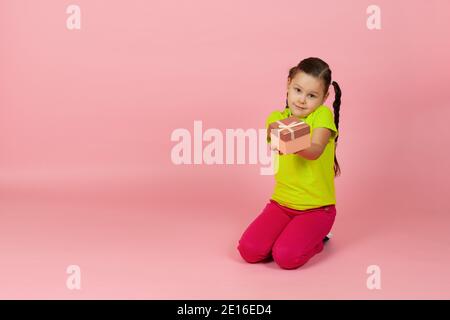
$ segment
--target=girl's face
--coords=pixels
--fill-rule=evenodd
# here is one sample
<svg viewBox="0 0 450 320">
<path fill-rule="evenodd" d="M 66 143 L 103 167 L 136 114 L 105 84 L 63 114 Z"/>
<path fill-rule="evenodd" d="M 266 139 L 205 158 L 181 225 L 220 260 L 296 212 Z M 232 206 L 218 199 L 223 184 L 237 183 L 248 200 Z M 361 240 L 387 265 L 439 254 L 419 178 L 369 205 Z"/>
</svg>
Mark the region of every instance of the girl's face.
<svg viewBox="0 0 450 320">
<path fill-rule="evenodd" d="M 323 80 L 320 80 L 301 71 L 300 70 L 293 79 L 288 79 L 287 86 L 287 95 L 288 105 L 293 115 L 300 118 L 304 118 L 314 111 L 325 102 L 329 94 L 328 89 L 326 94 L 324 94 L 324 85 Z"/>
</svg>

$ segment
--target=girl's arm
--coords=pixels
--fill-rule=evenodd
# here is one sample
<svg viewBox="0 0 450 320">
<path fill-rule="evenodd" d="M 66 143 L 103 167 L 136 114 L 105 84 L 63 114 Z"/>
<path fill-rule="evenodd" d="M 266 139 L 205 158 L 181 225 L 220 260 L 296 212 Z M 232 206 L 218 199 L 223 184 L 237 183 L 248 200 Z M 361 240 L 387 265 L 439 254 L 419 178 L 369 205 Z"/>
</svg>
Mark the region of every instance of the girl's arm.
<svg viewBox="0 0 450 320">
<path fill-rule="evenodd" d="M 295 154 L 304 158 L 308 160 L 315 160 L 319 158 L 323 152 L 331 136 L 332 131 L 327 128 L 315 128 L 312 135 L 311 142 L 311 146 L 296 153 Z"/>
</svg>

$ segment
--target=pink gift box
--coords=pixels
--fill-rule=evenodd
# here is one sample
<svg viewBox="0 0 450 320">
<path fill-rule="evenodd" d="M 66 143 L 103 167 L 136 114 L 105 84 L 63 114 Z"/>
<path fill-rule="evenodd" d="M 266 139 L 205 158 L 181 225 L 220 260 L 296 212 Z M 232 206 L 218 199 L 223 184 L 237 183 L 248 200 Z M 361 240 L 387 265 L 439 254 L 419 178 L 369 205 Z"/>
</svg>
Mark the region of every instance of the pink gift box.
<svg viewBox="0 0 450 320">
<path fill-rule="evenodd" d="M 307 148 L 311 146 L 310 133 L 310 127 L 308 124 L 294 116 L 273 122 L 269 125 L 270 131 L 271 146 L 279 151 L 284 154 L 292 154 Z"/>
</svg>

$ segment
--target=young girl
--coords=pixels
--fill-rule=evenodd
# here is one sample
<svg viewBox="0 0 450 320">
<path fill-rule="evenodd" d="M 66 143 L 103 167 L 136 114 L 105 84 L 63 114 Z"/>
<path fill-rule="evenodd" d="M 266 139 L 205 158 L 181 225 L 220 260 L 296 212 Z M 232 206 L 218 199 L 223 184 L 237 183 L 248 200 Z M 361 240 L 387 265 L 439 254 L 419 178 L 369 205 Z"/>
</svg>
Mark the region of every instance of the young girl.
<svg viewBox="0 0 450 320">
<path fill-rule="evenodd" d="M 311 146 L 294 154 L 279 155 L 279 167 L 275 176 L 276 184 L 271 198 L 263 210 L 249 226 L 242 235 L 237 248 L 244 260 L 250 263 L 258 262 L 272 257 L 281 268 L 294 269 L 303 265 L 312 257 L 323 250 L 324 243 L 333 225 L 336 213 L 334 179 L 341 172 L 335 154 L 335 149 L 337 144 L 341 91 L 337 83 L 331 80 L 332 73 L 327 63 L 318 58 L 311 57 L 303 60 L 296 66 L 290 69 L 287 84 L 286 110 L 272 112 L 266 120 L 266 129 L 272 122 L 294 116 L 308 124 L 311 129 Z M 334 85 L 335 99 L 333 104 L 334 118 L 330 109 L 323 104 L 328 97 L 330 84 Z M 267 142 L 270 142 L 270 133 L 268 128 Z"/>
</svg>

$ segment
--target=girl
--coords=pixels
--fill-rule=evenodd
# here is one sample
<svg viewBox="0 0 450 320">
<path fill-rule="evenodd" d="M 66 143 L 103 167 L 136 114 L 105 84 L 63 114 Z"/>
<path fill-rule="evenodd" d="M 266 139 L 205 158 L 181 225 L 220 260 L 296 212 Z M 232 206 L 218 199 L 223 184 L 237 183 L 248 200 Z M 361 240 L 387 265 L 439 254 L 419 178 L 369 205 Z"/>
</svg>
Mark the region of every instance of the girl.
<svg viewBox="0 0 450 320">
<path fill-rule="evenodd" d="M 336 213 L 334 179 L 341 172 L 335 154 L 338 137 L 338 131 L 341 91 L 337 83 L 331 80 L 332 73 L 327 63 L 318 58 L 313 57 L 302 60 L 297 66 L 290 69 L 288 76 L 286 106 L 285 111 L 273 111 L 267 119 L 266 124 L 268 131 L 267 141 L 270 142 L 269 124 L 293 115 L 311 126 L 311 146 L 294 154 L 279 155 L 279 169 L 275 175 L 276 184 L 271 198 L 259 216 L 250 224 L 242 235 L 237 248 L 244 260 L 250 263 L 258 262 L 272 257 L 281 268 L 294 269 L 303 265 L 312 257 L 321 251 L 334 222 Z M 328 97 L 330 84 L 334 86 L 335 98 L 333 105 L 334 117 L 330 109 L 323 104 Z"/>
</svg>

